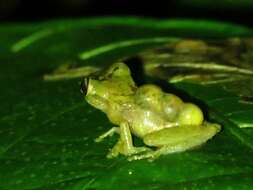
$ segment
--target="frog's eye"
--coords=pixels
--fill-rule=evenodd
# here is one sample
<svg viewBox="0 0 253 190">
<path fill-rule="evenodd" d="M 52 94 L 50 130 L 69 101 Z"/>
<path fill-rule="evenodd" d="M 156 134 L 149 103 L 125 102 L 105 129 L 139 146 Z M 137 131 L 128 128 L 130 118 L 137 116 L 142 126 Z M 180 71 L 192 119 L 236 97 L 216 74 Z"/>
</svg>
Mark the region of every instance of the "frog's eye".
<svg viewBox="0 0 253 190">
<path fill-rule="evenodd" d="M 121 77 L 130 76 L 130 71 L 127 65 L 121 62 L 120 63 L 116 63 L 114 64 L 110 67 L 109 68 L 106 73 L 105 75 L 105 79 L 106 78 Z"/>
<path fill-rule="evenodd" d="M 87 77 L 82 80 L 80 90 L 82 94 L 86 95 L 87 93 L 89 82 L 89 78 Z"/>
</svg>

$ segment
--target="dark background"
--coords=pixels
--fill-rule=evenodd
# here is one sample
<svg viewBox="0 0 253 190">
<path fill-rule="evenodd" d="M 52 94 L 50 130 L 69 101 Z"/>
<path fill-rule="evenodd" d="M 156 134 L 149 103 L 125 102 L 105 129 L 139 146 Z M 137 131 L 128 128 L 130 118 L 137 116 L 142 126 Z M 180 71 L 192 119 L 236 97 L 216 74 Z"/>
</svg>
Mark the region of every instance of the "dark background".
<svg viewBox="0 0 253 190">
<path fill-rule="evenodd" d="M 157 1 L 125 0 L 0 0 L 0 22 L 30 22 L 48 20 L 60 18 L 74 18 L 98 16 L 117 16 L 127 15 L 157 18 L 189 18 L 208 19 L 232 22 L 246 25 L 253 26 L 253 21 L 251 21 L 253 9 L 253 0 L 179 0 L 163 1 L 155 0 Z"/>
</svg>

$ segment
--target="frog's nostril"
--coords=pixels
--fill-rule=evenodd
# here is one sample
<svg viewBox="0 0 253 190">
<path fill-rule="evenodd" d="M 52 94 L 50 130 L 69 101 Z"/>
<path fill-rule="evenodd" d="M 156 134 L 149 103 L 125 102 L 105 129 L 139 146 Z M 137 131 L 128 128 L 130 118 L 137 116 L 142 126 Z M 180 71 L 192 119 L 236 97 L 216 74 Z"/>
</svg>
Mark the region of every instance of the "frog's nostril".
<svg viewBox="0 0 253 190">
<path fill-rule="evenodd" d="M 84 78 L 82 81 L 80 89 L 81 93 L 85 95 L 87 94 L 89 82 L 89 78 Z"/>
</svg>

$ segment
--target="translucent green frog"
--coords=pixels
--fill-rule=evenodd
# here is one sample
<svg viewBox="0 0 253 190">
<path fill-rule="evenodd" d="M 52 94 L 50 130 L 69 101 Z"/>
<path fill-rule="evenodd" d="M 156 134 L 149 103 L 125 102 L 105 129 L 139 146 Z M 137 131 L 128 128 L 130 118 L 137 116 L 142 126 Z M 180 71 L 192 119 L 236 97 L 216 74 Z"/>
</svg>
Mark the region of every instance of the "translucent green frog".
<svg viewBox="0 0 253 190">
<path fill-rule="evenodd" d="M 106 137 L 118 133 L 120 136 L 118 141 L 110 151 L 107 156 L 109 158 L 115 157 L 122 154 L 128 157 L 128 160 L 137 160 L 147 158 L 151 160 L 158 158 L 161 155 L 185 151 L 201 145 L 211 138 L 220 131 L 220 125 L 204 121 L 203 114 L 200 108 L 194 104 L 190 103 L 185 103 L 178 97 L 172 94 L 163 92 L 159 86 L 149 84 L 137 87 L 132 78 L 129 68 L 123 63 L 116 63 L 109 67 L 103 74 L 96 78 L 85 78 L 82 88 L 84 92 L 86 101 L 96 108 L 104 112 L 112 123 L 119 126 L 111 129 L 97 138 L 95 142 L 100 142 Z M 134 147 L 132 139 L 132 134 L 142 139 L 146 146 L 142 147 Z"/>
</svg>

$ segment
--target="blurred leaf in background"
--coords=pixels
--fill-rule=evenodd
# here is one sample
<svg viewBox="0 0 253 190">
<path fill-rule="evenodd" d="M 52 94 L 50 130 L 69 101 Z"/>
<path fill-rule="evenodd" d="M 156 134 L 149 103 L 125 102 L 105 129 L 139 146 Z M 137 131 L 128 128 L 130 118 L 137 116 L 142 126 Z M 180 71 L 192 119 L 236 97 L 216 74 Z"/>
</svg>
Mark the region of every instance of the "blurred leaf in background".
<svg viewBox="0 0 253 190">
<path fill-rule="evenodd" d="M 205 9 L 209 8 L 222 9 L 224 10 L 229 9 L 251 9 L 253 6 L 253 2 L 250 0 L 239 0 L 241 1 L 233 0 L 222 0 L 215 2 L 211 0 L 193 0 L 189 1 L 185 0 L 180 0 L 176 2 L 179 4 L 181 4 L 185 6 L 193 7 L 197 7 Z"/>
<path fill-rule="evenodd" d="M 210 19 L 231 22 L 242 23 L 249 26 L 252 26 L 251 19 L 253 15 L 252 8 L 253 10 L 253 4 L 251 0 L 242 0 L 238 1 L 234 0 L 221 0 L 217 1 L 205 0 L 194 0 L 190 1 L 184 0 L 152 1 L 146 1 L 146 2 L 130 0 L 125 1 L 111 0 L 104 1 L 94 0 L 57 0 L 53 1 L 49 0 L 40 0 L 36 1 L 30 0 L 0 0 L 0 17 L 1 21 L 37 21 L 50 19 L 79 17 L 88 16 L 102 16 L 125 15 L 131 15 L 144 17 L 161 18 L 187 18 L 206 19 Z"/>
</svg>

